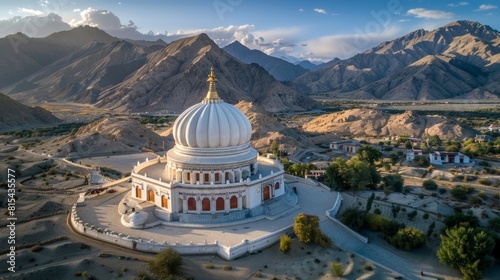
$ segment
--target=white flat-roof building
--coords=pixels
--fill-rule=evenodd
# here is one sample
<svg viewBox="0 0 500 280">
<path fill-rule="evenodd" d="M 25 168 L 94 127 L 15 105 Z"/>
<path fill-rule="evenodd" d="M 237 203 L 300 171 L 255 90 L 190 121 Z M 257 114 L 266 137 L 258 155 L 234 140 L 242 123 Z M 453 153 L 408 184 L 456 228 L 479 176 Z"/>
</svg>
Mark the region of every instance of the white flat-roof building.
<svg viewBox="0 0 500 280">
<path fill-rule="evenodd" d="M 430 163 L 436 165 L 441 165 L 447 163 L 463 164 L 467 164 L 470 163 L 470 158 L 467 156 L 459 152 L 454 152 L 436 151 L 436 152 L 429 154 Z"/>
</svg>

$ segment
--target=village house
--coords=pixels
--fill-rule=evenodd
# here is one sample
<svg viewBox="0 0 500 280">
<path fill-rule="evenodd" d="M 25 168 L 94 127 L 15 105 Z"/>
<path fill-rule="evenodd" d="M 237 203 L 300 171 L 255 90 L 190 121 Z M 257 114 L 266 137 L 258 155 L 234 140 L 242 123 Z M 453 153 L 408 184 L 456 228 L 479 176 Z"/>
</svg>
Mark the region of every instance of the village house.
<svg viewBox="0 0 500 280">
<path fill-rule="evenodd" d="M 411 161 L 415 159 L 415 156 L 422 156 L 423 154 L 422 150 L 417 149 L 413 149 L 411 150 L 407 150 L 406 155 L 406 160 L 411 160 Z"/>
<path fill-rule="evenodd" d="M 429 154 L 430 163 L 434 165 L 440 165 L 448 163 L 452 163 L 460 165 L 461 164 L 467 164 L 471 163 L 469 157 L 459 152 L 454 152 L 436 151 L 436 152 Z"/>
<path fill-rule="evenodd" d="M 341 150 L 347 153 L 356 154 L 361 147 L 360 143 L 358 141 L 351 139 L 347 139 L 345 140 L 335 141 L 330 143 L 330 149 L 335 150 Z"/>
</svg>

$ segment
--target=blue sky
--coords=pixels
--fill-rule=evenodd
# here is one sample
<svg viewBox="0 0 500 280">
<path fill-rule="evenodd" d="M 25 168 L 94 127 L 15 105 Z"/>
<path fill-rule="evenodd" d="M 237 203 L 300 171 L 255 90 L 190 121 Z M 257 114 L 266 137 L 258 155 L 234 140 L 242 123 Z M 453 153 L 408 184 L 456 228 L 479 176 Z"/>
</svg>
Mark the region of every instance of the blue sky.
<svg viewBox="0 0 500 280">
<path fill-rule="evenodd" d="M 17 30 L 33 37 L 46 36 L 48 33 L 84 24 L 95 25 L 115 36 L 137 39 L 162 39 L 168 42 L 183 37 L 205 32 L 222 47 L 236 39 L 250 48 L 261 50 L 271 55 L 282 56 L 288 55 L 305 59 L 326 61 L 335 57 L 346 58 L 370 48 L 384 41 L 388 41 L 420 28 L 431 30 L 456 20 L 478 21 L 495 29 L 500 30 L 499 0 L 476 1 L 416 0 L 327 0 L 323 1 L 303 0 L 264 1 L 260 0 L 177 0 L 138 1 L 126 0 L 114 1 L 92 0 L 23 0 L 11 1 L 1 0 L 0 5 L 0 38 Z"/>
</svg>

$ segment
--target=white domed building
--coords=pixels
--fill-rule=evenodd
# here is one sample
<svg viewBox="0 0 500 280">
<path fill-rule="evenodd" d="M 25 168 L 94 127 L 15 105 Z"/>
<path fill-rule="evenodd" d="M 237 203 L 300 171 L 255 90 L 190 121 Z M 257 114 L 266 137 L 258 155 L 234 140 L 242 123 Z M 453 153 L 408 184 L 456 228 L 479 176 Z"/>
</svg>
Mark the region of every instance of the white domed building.
<svg viewBox="0 0 500 280">
<path fill-rule="evenodd" d="M 215 87 L 216 79 L 212 68 L 208 77 L 209 87 L 207 95 L 202 102 L 194 105 L 184 111 L 175 121 L 172 132 L 176 145 L 163 157 L 135 166 L 132 173 L 132 185 L 131 196 L 139 204 L 154 207 L 154 215 L 161 220 L 174 222 L 195 223 L 234 221 L 266 214 L 264 204 L 285 194 L 283 166 L 279 162 L 259 156 L 257 151 L 250 144 L 252 129 L 249 120 L 239 109 L 223 101 L 219 96 Z"/>
</svg>

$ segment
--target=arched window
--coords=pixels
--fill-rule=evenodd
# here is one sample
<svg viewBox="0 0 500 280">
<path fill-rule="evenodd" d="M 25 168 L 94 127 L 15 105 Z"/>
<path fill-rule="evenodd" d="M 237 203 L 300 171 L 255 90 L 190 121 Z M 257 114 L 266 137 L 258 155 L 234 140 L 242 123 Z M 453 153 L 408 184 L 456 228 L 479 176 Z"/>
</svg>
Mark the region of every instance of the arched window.
<svg viewBox="0 0 500 280">
<path fill-rule="evenodd" d="M 155 201 L 155 194 L 153 190 L 149 190 L 148 193 L 148 201 L 152 202 L 153 204 Z"/>
<path fill-rule="evenodd" d="M 162 207 L 168 209 L 168 200 L 166 196 L 164 194 L 161 199 L 162 205 Z"/>
<path fill-rule="evenodd" d="M 140 187 L 136 187 L 136 196 L 137 198 L 141 198 L 142 200 L 142 189 L 141 191 Z"/>
<path fill-rule="evenodd" d="M 209 198 L 204 198 L 202 201 L 202 211 L 210 211 L 210 202 Z"/>
<path fill-rule="evenodd" d="M 275 185 L 275 190 L 279 189 L 280 187 L 280 186 L 279 182 L 276 182 Z"/>
<path fill-rule="evenodd" d="M 222 197 L 218 197 L 216 201 L 216 211 L 220 211 L 225 210 L 225 208 L 224 199 Z"/>
<path fill-rule="evenodd" d="M 189 198 L 188 199 L 188 211 L 196 211 L 196 202 L 195 198 L 191 197 Z"/>
<path fill-rule="evenodd" d="M 236 196 L 232 196 L 230 199 L 230 209 L 233 209 L 238 208 L 238 201 Z"/>
</svg>

